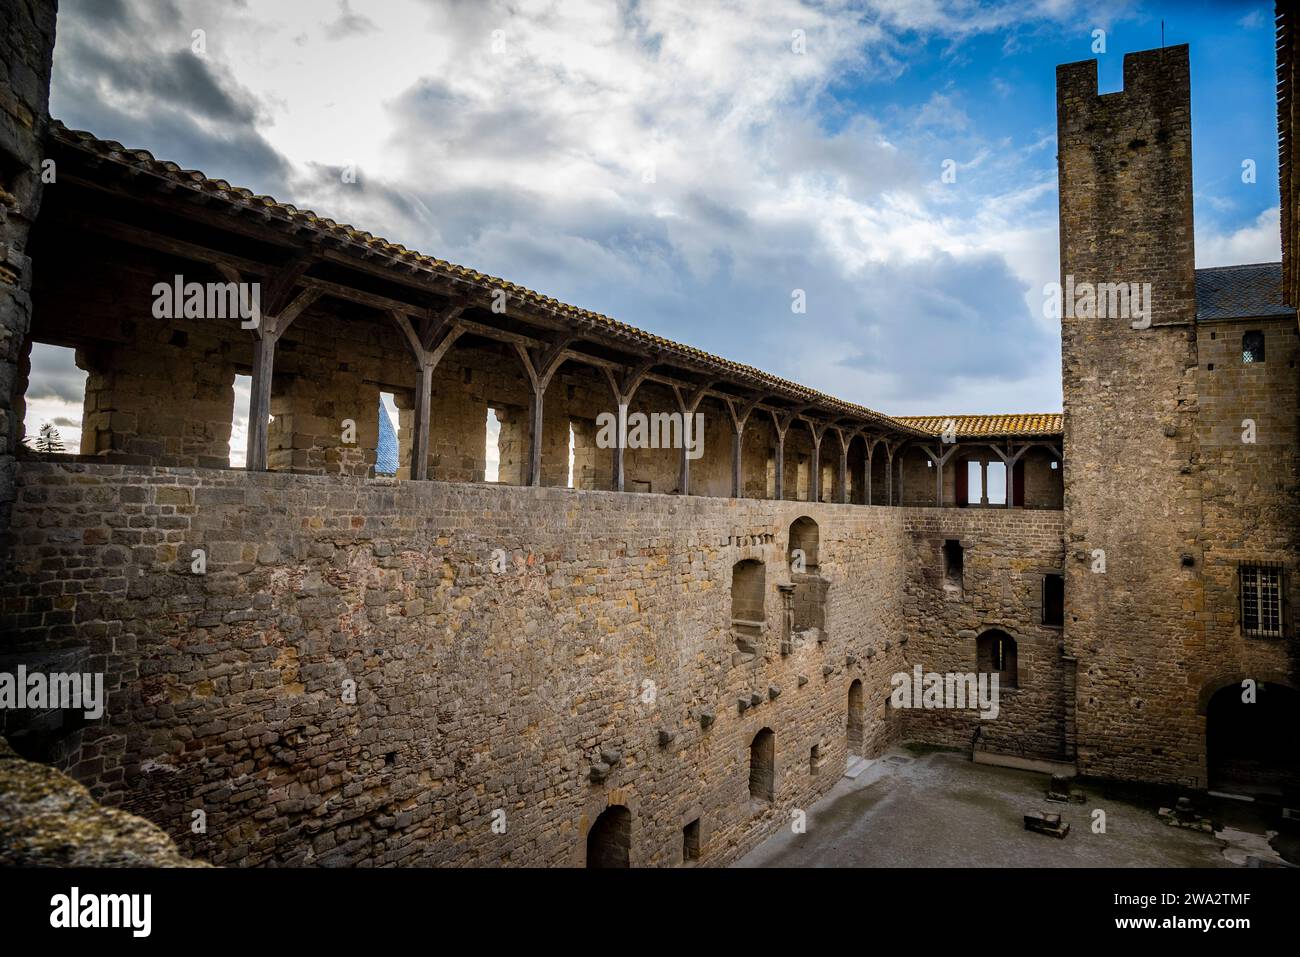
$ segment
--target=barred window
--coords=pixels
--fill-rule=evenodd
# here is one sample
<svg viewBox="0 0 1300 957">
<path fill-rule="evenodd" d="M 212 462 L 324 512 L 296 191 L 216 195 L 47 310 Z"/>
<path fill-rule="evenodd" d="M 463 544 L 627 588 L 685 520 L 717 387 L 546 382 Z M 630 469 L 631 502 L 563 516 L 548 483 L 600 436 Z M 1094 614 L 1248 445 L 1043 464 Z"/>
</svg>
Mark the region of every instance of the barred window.
<svg viewBox="0 0 1300 957">
<path fill-rule="evenodd" d="M 1255 565 L 1240 567 L 1241 617 L 1242 633 L 1247 636 L 1282 637 L 1281 590 L 1281 570 L 1280 566 Z"/>
<path fill-rule="evenodd" d="M 1265 338 L 1262 331 L 1248 331 L 1243 335 L 1242 354 L 1242 362 L 1248 364 L 1265 362 Z"/>
</svg>

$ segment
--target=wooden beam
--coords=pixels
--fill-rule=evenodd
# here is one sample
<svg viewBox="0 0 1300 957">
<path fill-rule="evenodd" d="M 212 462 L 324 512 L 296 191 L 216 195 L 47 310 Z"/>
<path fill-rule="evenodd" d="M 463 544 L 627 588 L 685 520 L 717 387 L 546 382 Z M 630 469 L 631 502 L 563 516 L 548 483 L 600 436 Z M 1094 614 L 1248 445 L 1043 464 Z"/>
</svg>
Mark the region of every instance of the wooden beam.
<svg viewBox="0 0 1300 957">
<path fill-rule="evenodd" d="M 348 241 L 328 233 L 315 235 L 311 247 L 305 250 L 302 241 L 283 236 L 274 237 L 296 253 L 284 266 L 269 264 L 100 217 L 71 221 L 73 225 L 132 244 L 249 277 L 272 277 L 268 290 L 273 310 L 293 285 L 385 312 L 397 311 L 417 315 L 427 312 L 428 306 L 304 274 L 312 261 L 327 261 L 381 277 L 418 292 L 451 299 L 453 307 L 470 308 L 475 300 L 486 300 L 488 290 L 397 256 L 394 261 L 407 268 L 370 264 L 354 256 L 333 251 L 330 245 L 346 245 Z M 769 388 L 758 376 L 724 373 L 718 363 L 693 363 L 685 357 L 655 353 L 630 368 L 615 361 L 574 351 L 569 357 L 599 368 L 621 365 L 626 375 L 614 390 L 630 397 L 644 380 L 681 385 L 681 380 L 650 374 L 651 367 L 662 363 L 707 376 L 723 375 L 718 379 L 741 387 Z M 585 321 L 531 304 L 515 317 L 543 328 L 572 330 L 579 325 L 582 339 L 620 350 L 635 351 L 646 347 L 643 343 L 631 343 L 629 334 L 608 332 L 596 321 Z M 231 215 L 188 204 L 186 216 L 264 242 L 273 241 L 264 229 L 237 228 Z M 476 323 L 466 323 L 466 331 L 502 341 L 534 345 L 540 340 Z M 73 182 L 115 195 L 137 196 L 74 177 L 61 177 L 61 181 Z M 863 417 L 839 412 L 836 420 L 863 421 Z M 735 396 L 710 390 L 707 394 L 724 401 Z M 783 410 L 765 403 L 758 406 L 777 415 Z M 798 401 L 805 397 L 794 391 L 787 397 Z M 426 328 L 419 331 L 436 337 L 436 329 Z M 412 268 L 420 274 L 418 283 L 411 278 Z M 812 407 L 816 403 L 802 403 L 800 410 Z M 917 432 L 900 426 L 900 433 Z M 300 224 L 288 232 L 302 232 Z"/>
</svg>

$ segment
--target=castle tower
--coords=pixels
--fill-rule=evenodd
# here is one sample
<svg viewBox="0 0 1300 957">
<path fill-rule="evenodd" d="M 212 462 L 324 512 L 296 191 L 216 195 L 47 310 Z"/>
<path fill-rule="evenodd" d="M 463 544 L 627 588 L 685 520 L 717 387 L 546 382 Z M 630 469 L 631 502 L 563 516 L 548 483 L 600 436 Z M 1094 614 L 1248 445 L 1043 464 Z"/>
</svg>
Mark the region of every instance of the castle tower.
<svg viewBox="0 0 1300 957">
<path fill-rule="evenodd" d="M 1061 281 L 1063 287 L 1062 346 L 1067 557 L 1064 651 L 1076 675 L 1072 732 L 1081 773 L 1196 785 L 1202 768 L 1203 733 L 1185 663 L 1203 652 L 1205 615 L 1201 574 L 1199 486 L 1196 465 L 1197 361 L 1191 158 L 1189 49 L 1183 45 L 1125 55 L 1123 91 L 1098 95 L 1096 60 L 1063 65 L 1057 71 Z"/>
</svg>

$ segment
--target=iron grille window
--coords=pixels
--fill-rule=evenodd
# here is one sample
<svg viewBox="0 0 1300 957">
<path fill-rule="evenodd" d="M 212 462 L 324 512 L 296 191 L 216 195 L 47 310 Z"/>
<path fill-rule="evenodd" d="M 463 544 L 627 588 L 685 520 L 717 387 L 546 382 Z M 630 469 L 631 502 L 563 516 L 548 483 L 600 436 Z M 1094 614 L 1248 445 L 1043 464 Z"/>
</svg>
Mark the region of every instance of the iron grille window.
<svg viewBox="0 0 1300 957">
<path fill-rule="evenodd" d="M 1278 566 L 1257 565 L 1240 567 L 1241 617 L 1243 635 L 1261 637 L 1282 637 L 1281 592 L 1282 569 Z"/>
</svg>

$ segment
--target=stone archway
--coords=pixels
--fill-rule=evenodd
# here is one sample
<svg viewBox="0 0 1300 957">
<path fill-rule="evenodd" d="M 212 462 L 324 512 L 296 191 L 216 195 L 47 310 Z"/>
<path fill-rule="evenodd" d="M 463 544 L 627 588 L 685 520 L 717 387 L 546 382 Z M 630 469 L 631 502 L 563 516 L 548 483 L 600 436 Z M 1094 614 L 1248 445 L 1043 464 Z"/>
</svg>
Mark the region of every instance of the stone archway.
<svg viewBox="0 0 1300 957">
<path fill-rule="evenodd" d="M 628 868 L 630 864 L 631 834 L 631 812 L 624 805 L 612 805 L 603 811 L 588 831 L 586 863 L 587 868 Z"/>
<path fill-rule="evenodd" d="M 1300 722 L 1300 691 L 1286 683 L 1270 681 L 1262 676 L 1254 680 L 1253 695 L 1243 685 L 1244 678 L 1217 687 L 1209 686 L 1203 694 L 1203 711 L 1206 717 L 1205 748 L 1208 787 L 1213 790 L 1267 797 L 1281 798 L 1283 794 L 1300 788 L 1300 737 L 1295 734 Z"/>
</svg>

